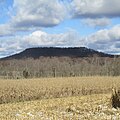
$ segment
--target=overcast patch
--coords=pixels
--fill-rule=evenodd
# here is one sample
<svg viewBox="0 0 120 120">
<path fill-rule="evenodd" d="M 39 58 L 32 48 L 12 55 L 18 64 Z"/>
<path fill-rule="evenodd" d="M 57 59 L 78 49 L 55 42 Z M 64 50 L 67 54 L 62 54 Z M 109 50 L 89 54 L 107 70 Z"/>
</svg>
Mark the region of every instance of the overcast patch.
<svg viewBox="0 0 120 120">
<path fill-rule="evenodd" d="M 115 47 L 120 49 L 120 39 L 119 42 L 115 44 Z"/>
</svg>

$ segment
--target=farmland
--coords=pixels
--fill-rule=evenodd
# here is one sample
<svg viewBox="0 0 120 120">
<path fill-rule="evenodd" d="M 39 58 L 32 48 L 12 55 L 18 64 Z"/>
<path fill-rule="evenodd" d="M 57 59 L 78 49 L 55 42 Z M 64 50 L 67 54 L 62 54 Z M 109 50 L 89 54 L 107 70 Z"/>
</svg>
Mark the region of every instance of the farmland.
<svg viewBox="0 0 120 120">
<path fill-rule="evenodd" d="M 0 120 L 99 120 L 119 120 L 120 118 L 120 111 L 119 109 L 115 109 L 111 107 L 110 102 L 111 95 L 109 94 L 98 94 L 94 95 L 80 96 L 73 97 L 59 98 L 47 99 L 43 100 L 39 100 L 24 102 L 15 103 L 1 104 L 0 107 Z"/>
<path fill-rule="evenodd" d="M 24 80 L 26 79 L 16 80 L 0 80 L 0 103 L 18 102 L 25 101 L 41 99 L 56 98 L 72 96 L 89 95 L 93 94 L 110 93 L 113 87 L 119 87 L 120 85 L 120 81 L 119 83 L 120 77 L 99 77 L 95 76 L 97 77 L 80 77 L 62 78 L 50 78 L 34 79 L 30 79 Z"/>
<path fill-rule="evenodd" d="M 45 120 L 49 119 L 50 120 L 59 120 L 80 119 L 93 120 L 97 118 L 101 119 L 102 120 L 106 119 L 110 120 L 115 118 L 115 117 L 119 118 L 119 113 L 120 113 L 119 109 L 117 110 L 111 107 L 111 92 L 113 87 L 115 87 L 119 89 L 120 84 L 119 79 L 120 81 L 120 77 L 102 77 L 97 76 L 93 77 L 81 77 L 59 78 L 48 78 L 34 79 L 6 80 L 0 80 L 0 114 L 0 119 L 3 120 L 41 120 L 41 119 Z"/>
</svg>

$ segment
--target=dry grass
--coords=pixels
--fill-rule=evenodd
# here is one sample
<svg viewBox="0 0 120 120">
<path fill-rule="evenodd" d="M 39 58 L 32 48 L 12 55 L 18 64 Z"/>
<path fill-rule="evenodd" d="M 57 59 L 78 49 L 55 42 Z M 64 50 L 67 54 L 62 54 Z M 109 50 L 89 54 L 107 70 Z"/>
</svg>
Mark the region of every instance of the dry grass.
<svg viewBox="0 0 120 120">
<path fill-rule="evenodd" d="M 91 95 L 75 97 L 59 98 L 50 99 L 44 100 L 40 100 L 25 102 L 14 103 L 2 104 L 0 106 L 0 120 L 120 120 L 120 110 L 118 109 L 111 108 L 110 103 L 111 94 L 97 94 L 95 95 Z"/>
<path fill-rule="evenodd" d="M 15 80 L 0 80 L 0 101 L 1 105 L 3 103 L 16 102 L 34 100 L 41 99 L 56 98 L 72 96 L 90 95 L 93 94 L 110 93 L 113 87 L 115 86 L 116 88 L 120 86 L 120 77 L 99 77 L 95 76 L 97 77 L 82 77 L 64 78 L 47 78 L 39 79 Z"/>
<path fill-rule="evenodd" d="M 120 120 L 120 109 L 116 109 L 112 108 L 111 103 L 111 96 L 112 88 L 115 87 L 119 90 L 120 82 L 120 77 L 99 77 L 95 76 L 97 77 L 84 77 L 62 78 L 47 78 L 39 79 L 17 80 L 0 80 L 0 120 Z M 9 103 L 7 104 L 2 104 L 4 103 Z M 60 98 L 63 97 L 65 98 Z"/>
</svg>

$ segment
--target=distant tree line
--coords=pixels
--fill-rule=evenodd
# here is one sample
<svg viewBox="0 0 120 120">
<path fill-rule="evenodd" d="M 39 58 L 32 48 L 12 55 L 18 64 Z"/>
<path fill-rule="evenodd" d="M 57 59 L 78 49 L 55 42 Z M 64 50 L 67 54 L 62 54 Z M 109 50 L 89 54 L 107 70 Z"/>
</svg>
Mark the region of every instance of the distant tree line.
<svg viewBox="0 0 120 120">
<path fill-rule="evenodd" d="M 93 57 L 79 58 L 61 57 L 41 57 L 38 59 L 33 59 L 15 60 L 17 59 L 12 60 L 0 61 L 0 77 L 2 78 L 11 79 L 30 78 L 50 77 L 66 77 L 85 76 L 93 76 L 97 75 L 104 76 L 119 76 L 120 74 L 120 58 L 111 58 L 99 57 L 95 56 Z"/>
</svg>

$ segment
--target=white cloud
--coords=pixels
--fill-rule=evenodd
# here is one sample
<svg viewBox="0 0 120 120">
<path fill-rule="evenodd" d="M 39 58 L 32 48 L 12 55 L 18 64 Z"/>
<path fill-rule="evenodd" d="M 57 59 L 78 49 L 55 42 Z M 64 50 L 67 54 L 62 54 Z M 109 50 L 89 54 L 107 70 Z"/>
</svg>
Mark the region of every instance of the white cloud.
<svg viewBox="0 0 120 120">
<path fill-rule="evenodd" d="M 81 18 L 93 18 L 108 17 L 120 17 L 120 0 L 73 0 L 72 5 L 73 8 L 72 8 L 74 11 L 74 17 Z"/>
<path fill-rule="evenodd" d="M 120 25 L 117 25 L 110 29 L 108 29 L 100 30 L 88 36 L 82 38 L 76 31 L 72 30 L 69 31 L 64 33 L 54 34 L 49 34 L 45 32 L 38 30 L 40 31 L 36 31 L 28 35 L 24 35 L 23 37 L 19 36 L 13 37 L 11 36 L 8 41 L 6 37 L 1 39 L 0 41 L 1 43 L 0 48 L 0 52 L 1 56 L 5 56 L 19 52 L 27 48 L 36 47 L 79 47 L 84 46 L 97 50 L 108 53 L 120 54 Z"/>
<path fill-rule="evenodd" d="M 84 37 L 85 42 L 84 44 L 91 48 L 105 52 L 110 53 L 114 52 L 115 53 L 120 53 L 120 47 L 118 46 L 117 45 L 119 41 L 120 43 L 120 25 L 118 25 L 114 26 L 114 27 L 110 29 L 106 29 L 100 30 L 93 34 L 88 36 L 85 38 Z"/>
<path fill-rule="evenodd" d="M 80 37 L 76 31 L 72 30 L 69 31 L 64 33 L 56 34 L 49 34 L 45 32 L 41 31 L 36 31 L 28 35 L 22 36 L 24 37 L 18 36 L 12 36 L 9 39 L 8 41 L 6 38 L 2 38 L 0 41 L 1 42 L 0 49 L 0 55 L 5 56 L 7 56 L 11 54 L 14 54 L 23 50 L 27 48 L 36 47 L 65 47 L 78 46 L 78 43 L 80 43 Z M 82 40 L 81 42 L 81 47 L 82 45 Z"/>
<path fill-rule="evenodd" d="M 87 25 L 95 27 L 98 26 L 103 26 L 103 27 L 110 24 L 110 20 L 109 19 L 113 17 L 120 17 L 120 1 L 118 0 L 73 0 L 72 4 L 68 5 L 69 2 L 63 2 L 68 4 L 64 5 L 61 1 L 60 3 L 59 0 L 14 0 L 14 7 L 13 5 L 14 14 L 6 24 L 0 24 L 0 43 L 1 43 L 0 48 L 0 54 L 5 55 L 13 54 L 22 50 L 29 47 L 44 46 L 85 46 L 98 50 L 111 53 L 112 52 L 120 53 L 120 25 L 117 25 L 110 29 L 105 29 L 97 31 L 97 32 L 90 35 L 82 38 L 74 31 L 70 31 L 65 33 L 55 34 L 49 34 L 45 32 L 41 31 L 40 32 L 41 27 L 52 27 L 61 23 L 69 13 L 70 14 L 77 18 L 82 18 L 82 19 Z M 36 31 L 29 35 L 25 35 L 19 36 L 16 35 L 16 32 L 20 32 L 22 31 Z M 70 10 L 65 10 L 70 8 L 72 5 L 72 13 L 70 13 Z M 7 35 L 15 35 L 8 38 Z M 2 38 L 1 36 L 6 36 L 6 38 Z"/>
<path fill-rule="evenodd" d="M 13 29 L 11 28 L 9 24 L 0 24 L 0 36 L 9 35 L 11 35 L 13 33 Z"/>
<path fill-rule="evenodd" d="M 118 0 L 34 0 L 14 0 L 13 10 L 9 9 L 9 13 L 11 16 L 8 22 L 5 24 L 0 25 L 0 36 L 10 35 L 12 34 L 16 34 L 16 32 L 27 31 L 32 30 L 38 30 L 42 28 L 40 27 L 52 27 L 57 25 L 61 23 L 65 18 L 70 19 L 68 15 L 72 15 L 77 18 L 84 18 L 84 21 L 87 25 L 95 27 L 98 26 L 105 26 L 110 24 L 110 20 L 106 18 L 115 17 L 120 17 L 120 6 L 119 8 L 120 1 Z"/>
<path fill-rule="evenodd" d="M 55 46 L 53 47 L 58 46 L 67 46 L 65 47 L 70 46 L 75 46 L 77 45 L 76 42 L 79 41 L 80 38 L 76 31 L 72 31 L 72 30 L 65 33 L 55 34 L 50 34 L 40 31 L 36 31 L 29 35 L 24 37 L 24 42 L 26 42 L 29 46 L 33 47 L 31 46 L 51 46 L 49 47 Z"/>
<path fill-rule="evenodd" d="M 83 19 L 82 22 L 87 25 L 91 27 L 104 27 L 110 25 L 111 21 L 110 23 L 110 19 L 104 18 L 98 18 L 94 19 L 88 18 L 87 19 Z"/>
<path fill-rule="evenodd" d="M 0 47 L 0 57 L 2 57 L 16 53 L 23 50 L 24 49 L 20 48 L 20 37 L 16 37 L 18 36 L 14 37 L 13 36 L 11 37 L 4 37 L 0 39 L 0 44 L 1 42 Z"/>
<path fill-rule="evenodd" d="M 42 27 L 51 27 L 55 26 L 59 24 L 64 20 L 67 15 L 67 9 L 63 3 L 58 0 L 50 0 L 52 1 L 46 0 L 14 0 L 14 2 L 13 7 L 9 9 L 10 18 L 8 22 L 4 24 L 0 24 L 0 36 L 11 35 L 16 33 L 16 32 L 36 30 L 40 29 Z"/>
<path fill-rule="evenodd" d="M 66 13 L 65 6 L 57 0 L 50 0 L 52 1 L 46 0 L 34 0 L 36 1 L 32 0 L 14 0 L 14 10 L 16 7 L 16 16 L 13 17 L 13 22 L 15 26 L 20 27 L 49 27 L 54 26 L 58 24 L 62 21 L 64 20 Z"/>
<path fill-rule="evenodd" d="M 6 50 L 5 48 L 0 48 L 0 52 L 2 52 Z"/>
</svg>

